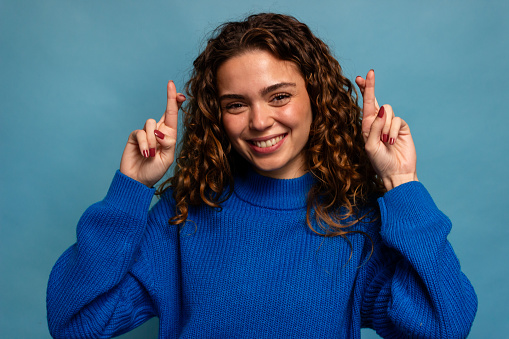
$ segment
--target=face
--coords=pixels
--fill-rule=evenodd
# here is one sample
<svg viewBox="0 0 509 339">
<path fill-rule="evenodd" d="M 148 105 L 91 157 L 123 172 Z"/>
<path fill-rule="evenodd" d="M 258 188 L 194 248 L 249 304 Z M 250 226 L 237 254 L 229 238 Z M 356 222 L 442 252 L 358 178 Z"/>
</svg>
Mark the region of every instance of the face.
<svg viewBox="0 0 509 339">
<path fill-rule="evenodd" d="M 224 127 L 231 143 L 235 150 L 250 163 L 257 172 L 266 176 L 283 179 L 295 178 L 303 175 L 306 171 L 303 149 L 308 140 L 312 118 L 311 106 L 304 79 L 295 63 L 278 59 L 268 52 L 259 50 L 244 53 L 228 60 L 220 66 L 217 72 L 217 82 Z"/>
</svg>

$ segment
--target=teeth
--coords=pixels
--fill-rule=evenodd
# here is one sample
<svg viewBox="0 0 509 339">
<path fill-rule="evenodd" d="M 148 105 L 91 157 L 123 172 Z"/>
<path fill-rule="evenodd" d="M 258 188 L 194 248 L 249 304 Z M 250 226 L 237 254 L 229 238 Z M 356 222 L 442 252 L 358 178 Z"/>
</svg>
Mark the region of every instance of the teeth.
<svg viewBox="0 0 509 339">
<path fill-rule="evenodd" d="M 258 147 L 263 148 L 270 147 L 276 144 L 283 139 L 283 136 L 279 136 L 274 138 L 264 141 L 259 142 L 257 141 L 252 142 Z"/>
</svg>

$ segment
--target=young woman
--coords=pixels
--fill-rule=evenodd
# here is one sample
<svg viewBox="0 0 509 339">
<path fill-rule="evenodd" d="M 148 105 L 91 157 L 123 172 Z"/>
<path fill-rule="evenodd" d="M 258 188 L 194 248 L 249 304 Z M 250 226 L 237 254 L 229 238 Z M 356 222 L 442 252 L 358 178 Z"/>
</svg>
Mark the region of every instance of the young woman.
<svg viewBox="0 0 509 339">
<path fill-rule="evenodd" d="M 129 331 L 155 315 L 160 318 L 159 338 L 359 338 L 361 326 L 373 328 L 383 337 L 466 338 L 476 312 L 477 298 L 447 239 L 451 226 L 449 219 L 439 211 L 423 186 L 417 181 L 415 150 L 408 125 L 387 105 L 379 106 L 375 98 L 375 76 L 373 71 L 355 80 L 363 95 L 363 117 L 351 82 L 345 78 L 327 46 L 294 18 L 275 14 L 258 14 L 241 21 L 223 24 L 194 63 L 193 75 L 187 85 L 188 102 L 185 111 L 184 133 L 174 175 L 159 188 L 160 201 L 149 211 L 156 184 L 174 161 L 178 111 L 187 98 L 177 91 L 173 82 L 168 82 L 166 111 L 159 121 L 147 120 L 143 129 L 131 132 L 117 173 L 104 200 L 88 208 L 78 223 L 77 242 L 60 257 L 49 278 L 47 307 L 50 331 L 55 338 L 98 338 L 114 336 Z"/>
</svg>

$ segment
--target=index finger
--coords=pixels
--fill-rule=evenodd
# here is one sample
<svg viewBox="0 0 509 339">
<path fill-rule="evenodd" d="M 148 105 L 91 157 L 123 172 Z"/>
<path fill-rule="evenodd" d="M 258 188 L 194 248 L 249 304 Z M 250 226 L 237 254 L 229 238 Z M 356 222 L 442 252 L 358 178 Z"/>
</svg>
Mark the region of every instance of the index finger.
<svg viewBox="0 0 509 339">
<path fill-rule="evenodd" d="M 375 77 L 374 70 L 370 70 L 366 76 L 363 93 L 363 119 L 370 117 L 374 117 L 377 113 L 376 105 L 375 90 Z"/>
<path fill-rule="evenodd" d="M 166 109 L 164 115 L 164 124 L 169 127 L 176 130 L 178 123 L 178 108 L 179 110 L 177 99 L 177 94 L 176 87 L 173 81 L 169 80 L 167 87 L 167 104 Z"/>
</svg>

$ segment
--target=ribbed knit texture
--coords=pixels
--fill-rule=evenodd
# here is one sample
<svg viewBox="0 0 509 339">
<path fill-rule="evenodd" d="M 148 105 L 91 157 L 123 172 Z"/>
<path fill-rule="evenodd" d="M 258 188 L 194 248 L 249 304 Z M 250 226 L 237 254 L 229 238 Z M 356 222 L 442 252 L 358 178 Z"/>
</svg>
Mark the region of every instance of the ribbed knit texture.
<svg viewBox="0 0 509 339">
<path fill-rule="evenodd" d="M 355 228 L 368 234 L 373 242 L 373 253 L 369 259 L 372 243 L 364 234 L 349 235 L 353 250 L 343 238 L 325 238 L 312 232 L 306 224 L 306 196 L 313 182 L 311 175 L 289 180 L 276 180 L 252 173 L 245 178 L 236 178 L 234 194 L 218 210 L 207 207 L 191 207 L 187 223 L 182 227 L 170 226 L 167 221 L 175 212 L 174 202 L 167 194 L 148 212 L 154 191 L 117 172 L 105 199 L 87 209 L 77 226 L 77 243 L 64 252 L 54 267 L 48 285 L 47 304 L 50 333 L 56 338 L 106 338 L 129 331 L 153 316 L 160 317 L 159 338 L 360 338 L 360 327 L 372 327 L 385 338 L 413 337 L 418 338 L 465 338 L 469 332 L 477 307 L 477 299 L 471 284 L 461 271 L 457 258 L 446 238 L 451 226 L 449 219 L 439 211 L 423 186 L 417 182 L 407 183 L 392 190 L 379 199 L 380 216 L 376 221 L 359 223 Z"/>
</svg>

